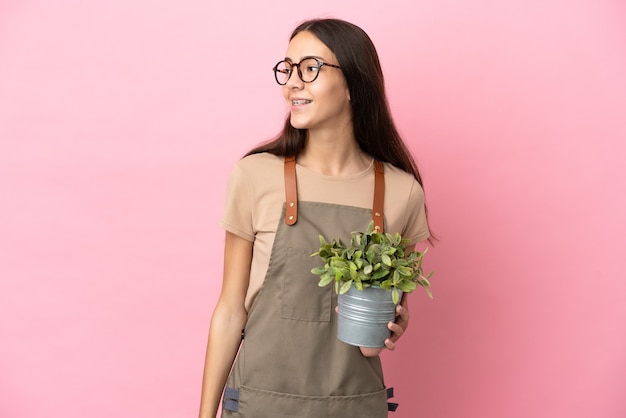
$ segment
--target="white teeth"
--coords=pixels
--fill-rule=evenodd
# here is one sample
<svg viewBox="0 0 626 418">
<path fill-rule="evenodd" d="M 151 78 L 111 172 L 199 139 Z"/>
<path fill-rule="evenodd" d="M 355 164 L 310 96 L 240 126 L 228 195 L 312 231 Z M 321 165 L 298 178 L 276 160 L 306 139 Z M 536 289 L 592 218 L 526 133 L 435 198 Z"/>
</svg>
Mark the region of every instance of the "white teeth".
<svg viewBox="0 0 626 418">
<path fill-rule="evenodd" d="M 307 104 L 311 102 L 311 100 L 292 100 L 292 104 L 295 105 L 302 105 Z"/>
</svg>

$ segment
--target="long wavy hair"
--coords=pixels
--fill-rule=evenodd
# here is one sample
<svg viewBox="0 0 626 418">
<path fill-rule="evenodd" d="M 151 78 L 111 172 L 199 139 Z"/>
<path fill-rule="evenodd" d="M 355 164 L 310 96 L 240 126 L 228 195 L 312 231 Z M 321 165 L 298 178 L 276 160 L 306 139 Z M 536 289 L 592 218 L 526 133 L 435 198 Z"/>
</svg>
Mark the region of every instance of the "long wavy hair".
<svg viewBox="0 0 626 418">
<path fill-rule="evenodd" d="M 290 40 L 304 30 L 313 34 L 335 54 L 347 84 L 350 93 L 354 135 L 360 148 L 377 160 L 389 163 L 413 175 L 423 188 L 423 183 L 416 163 L 400 135 L 392 119 L 385 92 L 384 79 L 378 55 L 374 45 L 369 36 L 359 27 L 351 23 L 337 19 L 313 19 L 302 23 L 291 33 Z M 288 114 L 282 132 L 273 139 L 249 151 L 246 155 L 268 152 L 278 156 L 296 155 L 304 148 L 307 130 L 293 128 Z"/>
</svg>

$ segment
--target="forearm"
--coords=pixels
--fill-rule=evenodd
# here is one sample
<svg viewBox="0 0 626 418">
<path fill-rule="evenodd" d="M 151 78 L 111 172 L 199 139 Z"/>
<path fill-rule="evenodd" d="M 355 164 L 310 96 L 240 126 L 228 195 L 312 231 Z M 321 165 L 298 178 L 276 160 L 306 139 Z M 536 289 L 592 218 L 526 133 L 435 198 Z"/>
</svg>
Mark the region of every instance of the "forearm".
<svg viewBox="0 0 626 418">
<path fill-rule="evenodd" d="M 362 355 L 366 357 L 373 357 L 378 355 L 383 351 L 384 347 L 378 348 L 359 347 Z"/>
<path fill-rule="evenodd" d="M 235 313 L 229 312 L 218 304 L 212 318 L 207 347 L 199 418 L 215 418 L 222 393 L 229 373 L 237 353 L 241 340 L 241 333 L 246 324 L 247 318 L 245 311 Z"/>
</svg>

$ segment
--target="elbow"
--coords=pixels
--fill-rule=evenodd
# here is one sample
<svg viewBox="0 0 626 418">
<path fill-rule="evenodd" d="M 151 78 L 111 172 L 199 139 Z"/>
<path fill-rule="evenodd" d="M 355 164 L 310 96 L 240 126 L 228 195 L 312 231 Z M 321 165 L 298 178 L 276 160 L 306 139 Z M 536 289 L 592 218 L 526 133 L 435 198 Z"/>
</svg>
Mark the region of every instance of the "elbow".
<svg viewBox="0 0 626 418">
<path fill-rule="evenodd" d="M 237 307 L 225 304 L 218 303 L 213 313 L 212 322 L 221 324 L 224 326 L 238 328 L 241 330 L 246 326 L 248 315 L 247 310 L 242 306 L 237 306 Z"/>
</svg>

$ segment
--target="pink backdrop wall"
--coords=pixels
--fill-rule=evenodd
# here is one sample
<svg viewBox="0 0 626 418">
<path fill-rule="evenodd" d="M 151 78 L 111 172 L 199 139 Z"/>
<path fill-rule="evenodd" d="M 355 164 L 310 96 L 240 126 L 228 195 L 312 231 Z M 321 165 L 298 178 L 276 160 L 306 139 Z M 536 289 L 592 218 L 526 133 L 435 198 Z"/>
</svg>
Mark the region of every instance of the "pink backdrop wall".
<svg viewBox="0 0 626 418">
<path fill-rule="evenodd" d="M 625 247 L 626 11 L 623 1 L 609 0 L 378 2 L 319 0 L 310 8 L 298 2 L 132 1 L 4 1 L 0 5 L 0 417 L 185 417 L 196 416 L 208 322 L 220 287 L 223 232 L 218 225 L 227 173 L 244 151 L 278 131 L 285 111 L 269 68 L 284 54 L 289 31 L 304 18 L 332 15 L 356 22 L 370 34 L 380 51 L 394 115 L 423 169 L 432 225 L 442 241 L 429 253 L 428 267 L 435 270 L 432 302 L 420 293 L 411 299 L 412 326 L 396 352 L 384 354 L 388 383 L 396 387 L 399 418 L 626 417 L 626 314 L 623 252 Z"/>
</svg>

